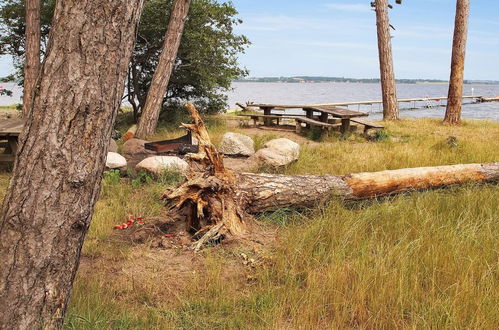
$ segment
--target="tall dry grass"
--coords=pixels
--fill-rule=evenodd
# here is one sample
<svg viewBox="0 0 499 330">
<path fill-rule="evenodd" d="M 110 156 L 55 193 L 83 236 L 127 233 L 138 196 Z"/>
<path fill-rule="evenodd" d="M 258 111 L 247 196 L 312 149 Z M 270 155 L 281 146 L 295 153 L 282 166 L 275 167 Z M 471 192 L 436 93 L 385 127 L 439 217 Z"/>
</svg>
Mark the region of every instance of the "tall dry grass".
<svg viewBox="0 0 499 330">
<path fill-rule="evenodd" d="M 316 209 L 301 213 L 285 210 L 262 216 L 258 220 L 279 228 L 280 236 L 278 243 L 269 249 L 269 258 L 252 272 L 253 281 L 227 279 L 223 271 L 232 265 L 223 248 L 214 248 L 205 252 L 205 272 L 194 275 L 188 287 L 168 302 L 162 299 L 171 289 L 153 280 L 131 287 L 118 278 L 109 280 L 115 274 L 100 266 L 110 257 L 117 264 L 126 259 L 128 246 L 110 240 L 113 224 L 118 223 L 129 214 L 140 214 L 149 217 L 161 216 L 163 209 L 158 197 L 165 187 L 175 181 L 135 183 L 130 180 L 117 179 L 111 175 L 104 180 L 104 186 L 84 249 L 84 257 L 95 260 L 95 270 L 89 274 L 77 277 L 65 328 L 76 329 L 390 329 L 409 328 L 496 329 L 499 325 L 499 249 L 499 187 L 495 185 L 469 185 L 447 189 L 413 193 L 386 199 L 346 205 L 339 201 L 333 201 Z M 323 144 L 303 144 L 300 160 L 282 171 L 289 174 L 322 173 L 338 174 L 410 167 L 479 162 L 499 161 L 499 122 L 468 121 L 459 127 L 446 126 L 435 120 L 404 120 L 386 125 L 389 137 L 386 141 L 370 142 L 356 136 L 345 139 L 327 138 Z M 227 129 L 220 118 L 208 123 L 216 144 Z M 157 134 L 157 139 L 177 136 L 182 132 L 171 126 Z M 261 145 L 273 136 L 267 133 L 257 136 L 257 144 Z M 0 185 L 6 186 L 9 175 L 1 174 Z M 449 142 L 450 135 L 458 139 Z"/>
</svg>

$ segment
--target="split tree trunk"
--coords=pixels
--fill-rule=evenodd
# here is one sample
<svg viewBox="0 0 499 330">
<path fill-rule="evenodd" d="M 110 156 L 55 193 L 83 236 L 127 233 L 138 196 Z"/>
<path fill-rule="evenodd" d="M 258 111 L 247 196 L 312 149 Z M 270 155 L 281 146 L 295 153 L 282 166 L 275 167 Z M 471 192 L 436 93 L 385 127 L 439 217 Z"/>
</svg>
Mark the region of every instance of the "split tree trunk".
<svg viewBox="0 0 499 330">
<path fill-rule="evenodd" d="M 35 89 L 40 66 L 40 40 L 41 36 L 40 15 L 40 0 L 26 0 L 25 3 L 26 18 L 25 31 L 25 54 L 24 77 L 23 108 L 23 117 L 26 117 L 32 106 Z"/>
<path fill-rule="evenodd" d="M 464 76 L 464 70 L 466 47 L 468 23 L 470 0 L 457 0 L 456 7 L 455 25 L 454 32 L 451 65 L 451 71 L 448 98 L 444 122 L 455 125 L 460 123 L 461 121 L 462 100 Z"/>
<path fill-rule="evenodd" d="M 416 190 L 427 189 L 471 182 L 499 182 L 499 163 L 455 165 L 445 166 L 413 168 L 336 176 L 328 175 L 292 175 L 252 174 L 248 173 L 236 174 L 224 168 L 222 157 L 211 143 L 205 127 L 195 108 L 189 103 L 188 108 L 194 124 L 184 125 L 200 141 L 199 154 L 188 154 L 191 159 L 201 162 L 205 170 L 194 174 L 185 182 L 173 189 L 169 189 L 163 196 L 171 210 L 176 213 L 186 215 L 189 228 L 195 230 L 199 240 L 195 245 L 196 250 L 201 248 L 204 244 L 222 239 L 228 236 L 243 236 L 248 226 L 249 215 L 283 208 L 300 208 L 311 207 L 322 201 L 337 197 L 347 200 L 358 200 Z"/>
<path fill-rule="evenodd" d="M 395 120 L 399 119 L 399 113 L 396 90 L 395 78 L 393 64 L 391 41 L 390 28 L 388 16 L 388 5 L 387 0 L 376 0 L 375 4 L 377 31 L 381 81 L 383 105 L 383 120 Z"/>
<path fill-rule="evenodd" d="M 47 55 L 42 67 L 38 91 L 20 138 L 20 147 L 0 219 L 0 329 L 19 329 L 58 328 L 62 326 L 73 282 L 79 262 L 81 248 L 90 224 L 95 203 L 99 194 L 109 139 L 122 96 L 127 69 L 133 48 L 136 30 L 144 0 L 57 0 L 50 36 Z"/>
<path fill-rule="evenodd" d="M 183 32 L 185 21 L 187 17 L 191 0 L 174 0 L 168 27 L 166 33 L 162 52 L 160 56 L 157 68 L 153 76 L 148 92 L 145 104 L 140 117 L 138 126 L 136 136 L 144 139 L 148 136 L 155 133 L 164 97 L 166 93 L 170 77 L 173 70 Z"/>
</svg>

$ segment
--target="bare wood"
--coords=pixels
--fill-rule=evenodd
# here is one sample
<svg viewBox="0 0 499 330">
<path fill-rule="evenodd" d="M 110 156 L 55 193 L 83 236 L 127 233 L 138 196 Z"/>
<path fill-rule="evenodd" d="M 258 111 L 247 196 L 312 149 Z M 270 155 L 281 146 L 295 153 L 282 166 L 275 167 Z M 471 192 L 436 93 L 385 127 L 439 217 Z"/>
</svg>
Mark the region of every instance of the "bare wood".
<svg viewBox="0 0 499 330">
<path fill-rule="evenodd" d="M 470 0 L 457 0 L 456 5 L 456 11 L 452 53 L 451 66 L 451 71 L 448 98 L 444 122 L 455 125 L 461 123 L 462 98 L 463 90 L 465 57 L 468 26 L 468 23 Z"/>
<path fill-rule="evenodd" d="M 40 0 L 25 0 L 26 13 L 25 40 L 25 54 L 24 77 L 23 108 L 23 116 L 26 116 L 32 107 L 34 94 L 36 87 L 36 83 L 40 67 L 40 44 L 41 40 L 40 11 Z"/>
<path fill-rule="evenodd" d="M 186 105 L 193 122 L 189 124 L 182 124 L 182 126 L 190 130 L 195 138 L 199 141 L 199 150 L 197 154 L 187 154 L 188 157 L 201 163 L 205 168 L 204 172 L 195 173 L 184 183 L 175 189 L 169 190 L 162 196 L 171 208 L 178 210 L 184 210 L 188 215 L 187 223 L 190 229 L 196 231 L 195 235 L 201 237 L 195 247 L 198 251 L 206 243 L 220 239 L 229 235 L 240 236 L 247 229 L 244 221 L 245 213 L 237 199 L 235 190 L 236 184 L 236 177 L 233 172 L 225 168 L 222 155 L 217 151 L 211 140 L 204 124 L 195 107 L 190 103 Z"/>
<path fill-rule="evenodd" d="M 392 54 L 390 28 L 388 16 L 388 5 L 387 0 L 376 0 L 375 4 L 377 31 L 381 81 L 383 105 L 383 116 L 384 120 L 395 120 L 399 119 L 399 111 L 398 107 Z"/>
<path fill-rule="evenodd" d="M 241 200 L 245 201 L 245 210 L 250 213 L 258 213 L 283 208 L 296 208 L 311 207 L 322 201 L 337 197 L 348 200 L 354 200 L 370 198 L 398 193 L 446 186 L 471 182 L 499 182 L 499 162 L 484 164 L 473 164 L 427 167 L 360 173 L 340 176 L 322 175 L 285 175 L 263 174 L 239 174 L 237 179 L 238 185 L 237 190 Z"/>
<path fill-rule="evenodd" d="M 90 224 L 95 203 L 98 199 L 109 141 L 124 87 L 126 73 L 132 52 L 136 29 L 144 0 L 66 0 L 56 2 L 47 55 L 41 70 L 39 88 L 21 134 L 18 154 L 0 218 L 0 325 L 0 329 L 48 329 L 61 328 L 78 264 L 82 245 Z"/>
<path fill-rule="evenodd" d="M 166 33 L 162 51 L 159 60 L 158 65 L 152 79 L 148 92 L 145 104 L 143 108 L 137 129 L 136 136 L 143 139 L 152 134 L 156 131 L 157 124 L 163 101 L 167 89 L 171 74 L 174 68 L 176 58 L 188 13 L 191 0 L 174 0 L 168 27 Z"/>
</svg>

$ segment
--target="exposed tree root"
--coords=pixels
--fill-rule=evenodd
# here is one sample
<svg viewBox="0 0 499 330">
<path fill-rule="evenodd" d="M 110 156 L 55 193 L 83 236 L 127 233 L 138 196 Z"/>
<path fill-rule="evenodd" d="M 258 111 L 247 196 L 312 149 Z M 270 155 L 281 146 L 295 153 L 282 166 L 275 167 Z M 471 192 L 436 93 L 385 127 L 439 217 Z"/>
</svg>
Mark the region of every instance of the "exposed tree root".
<svg viewBox="0 0 499 330">
<path fill-rule="evenodd" d="M 178 212 L 182 210 L 187 216 L 187 220 L 190 230 L 195 232 L 195 237 L 200 237 L 194 247 L 197 251 L 204 245 L 218 241 L 230 235 L 237 236 L 242 235 L 247 228 L 244 219 L 249 216 L 244 212 L 235 191 L 236 177 L 232 171 L 224 167 L 222 155 L 218 152 L 212 143 L 203 121 L 194 106 L 190 103 L 186 106 L 193 120 L 193 124 L 182 124 L 182 126 L 190 130 L 195 138 L 199 140 L 199 151 L 195 154 L 188 154 L 187 157 L 202 164 L 206 171 L 199 173 L 194 173 L 187 181 L 176 188 L 165 192 L 163 197 L 174 211 Z"/>
</svg>

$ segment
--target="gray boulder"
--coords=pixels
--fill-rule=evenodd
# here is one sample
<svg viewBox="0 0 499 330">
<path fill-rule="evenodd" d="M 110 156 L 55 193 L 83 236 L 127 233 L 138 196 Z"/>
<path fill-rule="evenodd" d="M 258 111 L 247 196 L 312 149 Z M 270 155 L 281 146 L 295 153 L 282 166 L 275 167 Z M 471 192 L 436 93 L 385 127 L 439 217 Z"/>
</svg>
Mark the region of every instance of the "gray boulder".
<svg viewBox="0 0 499 330">
<path fill-rule="evenodd" d="M 106 160 L 106 168 L 109 169 L 125 169 L 127 166 L 127 162 L 125 158 L 119 154 L 114 152 L 108 152 Z"/>
<path fill-rule="evenodd" d="M 295 142 L 285 138 L 278 138 L 270 141 L 264 144 L 263 148 L 257 151 L 253 157 L 258 161 L 260 165 L 272 167 L 280 167 L 288 165 L 294 161 L 298 160 L 300 150 L 300 146 Z"/>
<path fill-rule="evenodd" d="M 144 171 L 158 176 L 159 175 L 166 171 L 185 173 L 189 170 L 189 164 L 182 159 L 178 157 L 172 156 L 152 156 L 154 157 L 149 157 L 143 160 L 135 166 L 136 171 Z"/>
<path fill-rule="evenodd" d="M 238 133 L 228 132 L 224 134 L 224 135 L 218 149 L 220 152 L 226 155 L 239 156 L 252 156 L 255 152 L 253 139 L 251 137 Z"/>
<path fill-rule="evenodd" d="M 149 142 L 147 141 L 133 138 L 128 140 L 123 144 L 123 153 L 130 155 L 150 154 L 154 154 L 156 152 L 149 150 L 145 149 L 145 144 Z"/>
</svg>

